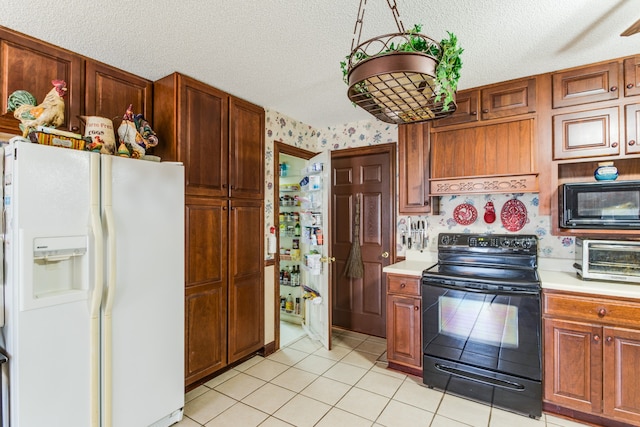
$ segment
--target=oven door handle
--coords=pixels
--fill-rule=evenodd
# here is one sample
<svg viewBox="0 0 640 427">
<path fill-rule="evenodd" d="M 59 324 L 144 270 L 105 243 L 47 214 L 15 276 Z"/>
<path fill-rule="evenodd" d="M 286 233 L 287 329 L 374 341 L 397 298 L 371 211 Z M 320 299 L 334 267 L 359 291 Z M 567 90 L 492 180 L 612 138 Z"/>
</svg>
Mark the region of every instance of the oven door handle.
<svg viewBox="0 0 640 427">
<path fill-rule="evenodd" d="M 534 295 L 538 296 L 540 293 L 540 289 L 530 290 L 523 290 L 501 289 L 496 288 L 494 289 L 482 289 L 438 283 L 424 283 L 425 285 L 430 286 L 461 291 L 477 293 L 478 294 L 485 294 L 508 295 Z"/>
</svg>

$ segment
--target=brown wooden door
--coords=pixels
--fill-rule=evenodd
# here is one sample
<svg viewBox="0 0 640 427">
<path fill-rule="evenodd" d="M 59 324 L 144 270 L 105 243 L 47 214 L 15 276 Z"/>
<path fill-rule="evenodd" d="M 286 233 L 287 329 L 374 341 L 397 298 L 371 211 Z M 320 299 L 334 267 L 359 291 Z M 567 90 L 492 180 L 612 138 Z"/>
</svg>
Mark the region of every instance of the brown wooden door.
<svg viewBox="0 0 640 427">
<path fill-rule="evenodd" d="M 332 254 L 335 258 L 331 277 L 332 295 L 332 309 L 333 325 L 368 334 L 382 337 L 386 336 L 386 303 L 385 276 L 381 269 L 393 262 L 394 201 L 394 183 L 395 145 L 387 144 L 373 148 L 336 151 L 332 152 L 332 196 L 331 212 Z M 353 217 L 355 210 L 356 195 L 360 195 L 360 236 L 361 254 L 364 266 L 364 274 L 362 278 L 347 278 L 343 274 L 352 244 Z"/>
<path fill-rule="evenodd" d="M 185 275 L 186 284 L 185 319 L 185 364 L 186 386 L 222 368 L 227 365 L 227 251 L 228 209 L 226 200 L 197 198 L 190 197 L 187 201 L 185 219 L 186 232 Z"/>
<path fill-rule="evenodd" d="M 620 82 L 619 77 L 620 65 L 617 61 L 578 68 L 562 72 L 556 73 L 552 75 L 552 100 L 553 108 L 565 107 L 569 106 L 609 100 L 614 100 L 619 98 L 620 91 L 618 87 Z"/>
<path fill-rule="evenodd" d="M 603 412 L 607 416 L 626 421 L 635 425 L 640 425 L 640 385 L 638 381 L 637 369 L 640 364 L 640 331 L 628 329 L 605 327 L 603 332 L 604 346 L 604 355 L 603 362 L 604 372 L 603 376 L 604 404 Z"/>
<path fill-rule="evenodd" d="M 429 126 L 425 124 L 410 124 L 408 125 L 399 125 L 398 130 L 399 179 L 399 212 L 406 214 L 430 213 L 431 209 L 429 194 Z"/>
<path fill-rule="evenodd" d="M 625 96 L 629 96 L 640 95 L 640 56 L 634 56 L 636 57 L 625 59 L 624 64 Z"/>
<path fill-rule="evenodd" d="M 616 155 L 620 153 L 620 134 L 618 116 L 618 106 L 603 109 L 591 110 L 553 116 L 553 137 L 554 159 L 566 159 L 597 156 Z"/>
<path fill-rule="evenodd" d="M 536 111 L 536 80 L 533 78 L 522 80 L 491 86 L 481 91 L 482 120 L 493 119 L 528 113 L 532 113 Z"/>
<path fill-rule="evenodd" d="M 120 119 L 130 104 L 133 104 L 133 113 L 143 115 L 152 125 L 153 82 L 99 62 L 87 60 L 85 68 L 85 114 L 99 116 L 113 119 Z M 121 123 L 117 120 L 116 125 Z"/>
<path fill-rule="evenodd" d="M 544 347 L 544 399 L 550 402 L 587 413 L 594 412 L 601 412 L 602 404 L 602 327 L 592 324 L 551 319 L 543 319 L 545 336 Z"/>
<path fill-rule="evenodd" d="M 263 108 L 231 96 L 229 103 L 229 165 L 230 171 L 229 184 L 231 197 L 253 198 L 262 200 L 264 196 L 264 141 L 265 113 Z"/>
<path fill-rule="evenodd" d="M 635 154 L 640 153 L 640 102 L 639 104 L 626 105 L 626 134 L 625 149 L 627 154 Z"/>
<path fill-rule="evenodd" d="M 264 343 L 264 293 L 263 272 L 264 248 L 262 242 L 264 214 L 262 200 L 244 200 L 232 199 L 230 205 L 229 230 L 229 290 L 228 313 L 229 320 L 228 351 L 229 364 L 263 347 Z"/>
<path fill-rule="evenodd" d="M 82 79 L 84 62 L 81 56 L 27 36 L 19 34 L 4 28 L 0 28 L 0 130 L 9 133 L 21 133 L 18 126 L 19 122 L 14 118 L 12 113 L 7 113 L 7 101 L 10 94 L 17 90 L 26 90 L 34 96 L 39 104 L 43 101 L 46 95 L 53 87 L 51 81 L 56 79 L 65 81 L 67 85 L 67 91 L 64 97 L 65 107 L 65 122 L 60 128 L 76 132 L 80 131 L 80 122 L 78 115 L 83 114 L 82 107 L 83 94 Z"/>
</svg>

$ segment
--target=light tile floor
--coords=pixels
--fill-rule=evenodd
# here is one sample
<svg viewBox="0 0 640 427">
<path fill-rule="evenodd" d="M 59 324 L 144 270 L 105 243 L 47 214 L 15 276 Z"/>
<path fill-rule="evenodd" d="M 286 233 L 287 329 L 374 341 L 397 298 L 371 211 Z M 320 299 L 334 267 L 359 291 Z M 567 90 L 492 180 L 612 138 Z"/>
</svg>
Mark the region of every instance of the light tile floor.
<svg viewBox="0 0 640 427">
<path fill-rule="evenodd" d="M 185 395 L 185 417 L 176 427 L 208 427 L 227 426 L 250 427 L 312 426 L 323 427 L 395 426 L 466 427 L 529 427 L 569 427 L 585 425 L 545 414 L 538 421 L 428 388 L 423 385 L 421 378 L 386 369 L 386 343 L 384 339 L 336 329 L 332 338 L 334 348 L 330 351 L 321 348 L 320 344 L 306 337 L 298 338 L 266 358 L 256 356 L 193 390 Z"/>
</svg>

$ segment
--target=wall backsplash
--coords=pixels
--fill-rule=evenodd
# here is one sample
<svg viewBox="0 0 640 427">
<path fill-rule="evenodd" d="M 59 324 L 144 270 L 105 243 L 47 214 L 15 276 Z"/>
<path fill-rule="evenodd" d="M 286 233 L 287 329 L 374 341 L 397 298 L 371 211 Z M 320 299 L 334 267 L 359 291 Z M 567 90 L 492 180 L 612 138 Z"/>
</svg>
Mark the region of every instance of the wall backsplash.
<svg viewBox="0 0 640 427">
<path fill-rule="evenodd" d="M 551 236 L 550 216 L 538 215 L 538 194 L 533 193 L 516 194 L 465 195 L 457 196 L 444 196 L 440 198 L 440 215 L 412 216 L 412 220 L 426 222 L 428 242 L 426 250 L 437 252 L 437 235 L 442 232 L 477 233 L 510 233 L 502 224 L 500 217 L 501 209 L 509 199 L 516 198 L 523 202 L 527 211 L 527 221 L 521 230 L 514 233 L 537 235 L 539 240 L 539 257 L 574 259 L 574 239 L 570 237 Z M 396 142 L 398 138 L 397 126 L 378 121 L 365 121 L 350 123 L 324 129 L 317 129 L 272 110 L 266 109 L 265 170 L 265 236 L 274 225 L 274 144 L 275 140 L 314 152 L 351 148 Z M 453 210 L 462 203 L 469 203 L 477 209 L 478 217 L 475 222 L 469 225 L 460 225 L 453 219 Z M 496 221 L 488 225 L 483 219 L 485 203 L 492 201 L 495 207 Z M 398 235 L 396 252 L 398 256 L 405 256 L 405 248 L 402 244 L 400 232 Z M 407 216 L 397 215 L 397 225 L 400 230 L 407 221 Z"/>
<path fill-rule="evenodd" d="M 522 234 L 535 234 L 539 240 L 539 257 L 562 258 L 574 259 L 574 239 L 570 237 L 559 237 L 550 235 L 551 226 L 550 221 L 552 217 L 538 214 L 538 193 L 520 193 L 518 194 L 503 194 L 444 196 L 440 197 L 440 214 L 425 216 L 397 216 L 397 225 L 399 230 L 403 229 L 409 217 L 413 221 L 426 221 L 428 243 L 425 250 L 437 252 L 437 235 L 442 232 L 455 233 Z M 527 219 L 522 229 L 515 232 L 508 231 L 503 225 L 500 216 L 501 211 L 505 203 L 512 198 L 516 198 L 524 204 L 527 211 Z M 477 219 L 471 225 L 461 225 L 456 222 L 453 215 L 455 207 L 463 203 L 472 204 L 477 209 Z M 489 224 L 484 221 L 485 206 L 488 201 L 493 201 L 496 215 L 495 221 Z M 397 249 L 398 256 L 405 255 L 406 247 L 402 245 L 401 236 L 398 232 Z"/>
</svg>

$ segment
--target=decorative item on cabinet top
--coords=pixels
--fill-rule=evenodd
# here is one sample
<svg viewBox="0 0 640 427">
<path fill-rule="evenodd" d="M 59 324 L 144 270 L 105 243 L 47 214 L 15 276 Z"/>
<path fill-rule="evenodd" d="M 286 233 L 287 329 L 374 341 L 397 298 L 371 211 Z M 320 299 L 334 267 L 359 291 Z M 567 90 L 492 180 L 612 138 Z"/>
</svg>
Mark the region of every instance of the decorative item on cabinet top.
<svg viewBox="0 0 640 427">
<path fill-rule="evenodd" d="M 455 94 L 462 64 L 460 56 L 463 50 L 457 46 L 457 37 L 452 33 L 439 44 L 431 38 L 420 34 L 421 25 L 415 25 L 413 29 L 406 31 L 400 19 L 395 0 L 387 0 L 397 25 L 398 33 L 382 35 L 360 43 L 366 0 L 361 0 L 355 27 L 350 54 L 340 63 L 344 80 L 349 85 L 348 96 L 352 102 L 382 121 L 397 124 L 427 121 L 450 115 L 456 109 Z"/>
</svg>

